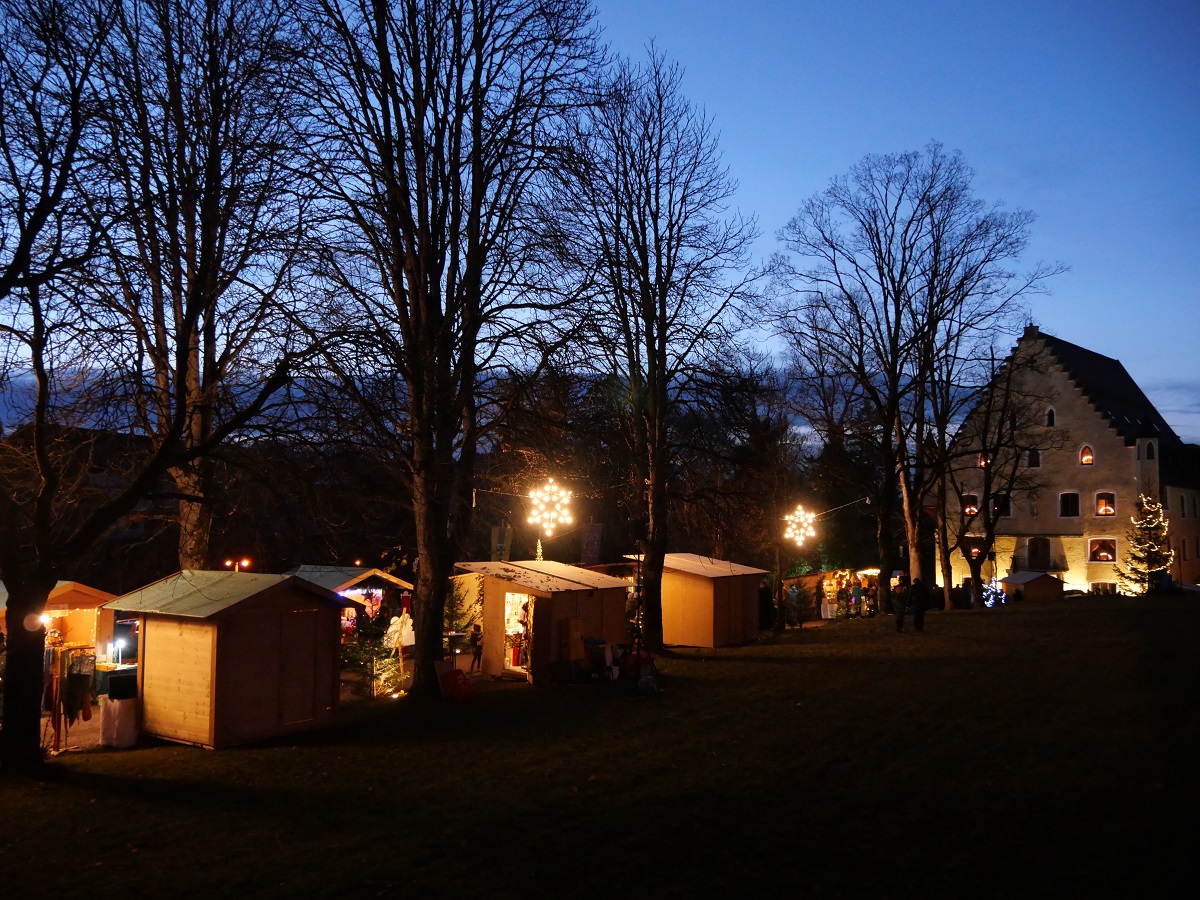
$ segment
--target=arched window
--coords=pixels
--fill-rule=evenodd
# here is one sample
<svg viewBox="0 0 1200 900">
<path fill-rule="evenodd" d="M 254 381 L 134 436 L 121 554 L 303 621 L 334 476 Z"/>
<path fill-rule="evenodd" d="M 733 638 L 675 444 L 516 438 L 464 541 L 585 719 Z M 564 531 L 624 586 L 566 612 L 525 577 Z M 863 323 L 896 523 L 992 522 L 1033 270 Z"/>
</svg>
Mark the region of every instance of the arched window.
<svg viewBox="0 0 1200 900">
<path fill-rule="evenodd" d="M 1094 465 L 1094 455 L 1091 447 L 1085 444 L 1080 451 L 1080 465 Z"/>
<path fill-rule="evenodd" d="M 1155 460 L 1155 451 L 1153 443 L 1148 443 L 1146 447 L 1146 460 Z"/>
<path fill-rule="evenodd" d="M 1051 567 L 1051 548 L 1049 539 L 1044 537 L 1031 537 L 1027 545 L 1027 558 L 1026 562 L 1028 569 L 1045 571 Z"/>
<path fill-rule="evenodd" d="M 1053 408 L 1046 410 L 1045 421 L 1045 425 L 1048 427 L 1053 427 L 1055 424 L 1055 412 Z"/>
<path fill-rule="evenodd" d="M 1040 468 L 1040 450 L 1035 448 L 1028 451 L 1028 468 Z"/>
</svg>

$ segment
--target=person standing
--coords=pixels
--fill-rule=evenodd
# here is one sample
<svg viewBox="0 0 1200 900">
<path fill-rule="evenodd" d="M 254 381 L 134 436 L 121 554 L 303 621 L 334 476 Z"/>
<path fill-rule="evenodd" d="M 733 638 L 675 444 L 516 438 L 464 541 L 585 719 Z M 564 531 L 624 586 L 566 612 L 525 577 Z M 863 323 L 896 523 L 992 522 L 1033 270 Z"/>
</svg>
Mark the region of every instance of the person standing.
<svg viewBox="0 0 1200 900">
<path fill-rule="evenodd" d="M 930 599 L 929 591 L 921 578 L 914 578 L 908 595 L 913 612 L 913 622 L 915 630 L 919 632 L 923 631 L 924 613 Z"/>
<path fill-rule="evenodd" d="M 480 624 L 474 623 L 469 636 L 469 644 L 472 656 L 469 672 L 482 671 L 482 645 L 483 635 Z"/>
<path fill-rule="evenodd" d="M 908 576 L 901 574 L 898 579 L 895 587 L 891 594 L 891 600 L 895 612 L 896 628 L 897 632 L 903 632 L 905 615 L 910 601 Z"/>
</svg>

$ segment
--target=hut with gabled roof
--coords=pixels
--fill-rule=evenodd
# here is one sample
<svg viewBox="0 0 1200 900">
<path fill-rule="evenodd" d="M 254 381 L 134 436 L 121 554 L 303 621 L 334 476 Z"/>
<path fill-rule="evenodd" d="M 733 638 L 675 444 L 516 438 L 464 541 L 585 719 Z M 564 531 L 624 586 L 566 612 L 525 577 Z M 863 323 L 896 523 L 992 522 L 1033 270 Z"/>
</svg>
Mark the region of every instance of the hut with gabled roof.
<svg viewBox="0 0 1200 900">
<path fill-rule="evenodd" d="M 339 623 L 346 600 L 308 580 L 293 576 L 241 572 L 185 570 L 109 602 L 106 606 L 138 620 L 137 691 L 140 701 L 140 729 L 143 734 L 210 748 L 221 748 L 332 724 L 337 706 L 340 674 Z"/>
</svg>

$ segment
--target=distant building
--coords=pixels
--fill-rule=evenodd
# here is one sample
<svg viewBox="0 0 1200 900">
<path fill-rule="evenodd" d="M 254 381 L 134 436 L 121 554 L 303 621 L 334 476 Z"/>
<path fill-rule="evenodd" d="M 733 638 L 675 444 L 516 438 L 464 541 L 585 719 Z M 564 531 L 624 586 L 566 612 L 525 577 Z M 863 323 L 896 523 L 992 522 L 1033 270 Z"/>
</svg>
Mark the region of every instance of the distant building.
<svg viewBox="0 0 1200 900">
<path fill-rule="evenodd" d="M 1126 535 L 1140 492 L 1162 501 L 1168 521 L 1169 541 L 1176 554 L 1170 575 L 1174 581 L 1193 584 L 1200 580 L 1200 446 L 1182 442 L 1118 361 L 1041 332 L 1036 326 L 1028 326 L 1009 359 L 1028 363 L 1022 375 L 1041 404 L 1032 427 L 1056 431 L 1052 449 L 1028 449 L 1021 458 L 1021 487 L 996 505 L 999 513 L 992 550 L 983 570 L 983 577 L 1001 579 L 1018 572 L 1048 572 L 1062 579 L 1067 589 L 1104 592 L 1117 591 L 1117 567 L 1124 564 Z M 961 489 L 947 497 L 946 520 L 974 511 L 985 501 L 980 488 L 973 486 L 971 466 L 988 464 L 982 452 L 976 460 L 967 452 L 954 473 Z M 962 553 L 950 554 L 955 585 L 971 577 Z"/>
</svg>

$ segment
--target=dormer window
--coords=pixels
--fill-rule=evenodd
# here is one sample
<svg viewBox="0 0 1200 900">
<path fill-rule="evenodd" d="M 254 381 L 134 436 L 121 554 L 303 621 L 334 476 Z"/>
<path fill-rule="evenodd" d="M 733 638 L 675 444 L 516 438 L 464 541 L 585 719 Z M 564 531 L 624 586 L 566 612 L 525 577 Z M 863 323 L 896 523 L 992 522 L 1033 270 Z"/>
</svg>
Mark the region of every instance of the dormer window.
<svg viewBox="0 0 1200 900">
<path fill-rule="evenodd" d="M 1055 411 L 1052 409 L 1047 409 L 1045 416 L 1045 424 L 1047 427 L 1051 427 L 1055 426 Z"/>
<path fill-rule="evenodd" d="M 1111 516 L 1115 515 L 1115 494 L 1110 492 L 1104 492 L 1096 494 L 1096 516 Z"/>
<path fill-rule="evenodd" d="M 1085 444 L 1080 451 L 1080 465 L 1094 465 L 1094 455 L 1091 447 Z"/>
</svg>

